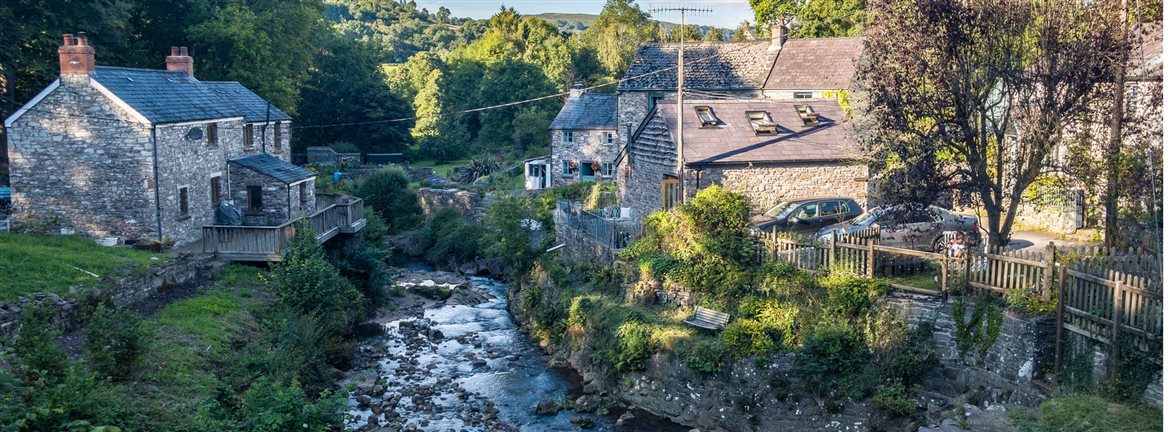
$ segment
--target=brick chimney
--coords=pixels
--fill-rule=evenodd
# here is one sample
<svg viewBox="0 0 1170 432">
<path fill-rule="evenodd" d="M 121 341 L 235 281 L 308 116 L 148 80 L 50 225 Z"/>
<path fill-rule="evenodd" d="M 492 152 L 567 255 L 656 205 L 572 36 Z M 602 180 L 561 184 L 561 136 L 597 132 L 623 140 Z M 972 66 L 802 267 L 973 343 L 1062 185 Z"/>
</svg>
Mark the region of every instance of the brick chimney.
<svg viewBox="0 0 1170 432">
<path fill-rule="evenodd" d="M 63 45 L 58 49 L 60 68 L 61 75 L 74 74 L 87 74 L 94 71 L 95 67 L 95 51 L 93 47 L 88 45 L 87 37 L 84 32 L 79 32 L 75 38 L 73 34 L 63 34 Z"/>
<path fill-rule="evenodd" d="M 782 24 L 774 24 L 771 28 L 771 39 L 769 47 L 769 51 L 772 52 L 780 51 L 787 40 L 788 36 L 788 30 L 787 26 L 781 23 Z"/>
<path fill-rule="evenodd" d="M 570 95 L 570 99 L 580 98 L 582 94 L 586 92 L 585 84 L 579 81 L 575 81 L 570 87 L 569 91 Z"/>
<path fill-rule="evenodd" d="M 167 71 L 185 71 L 189 76 L 193 76 L 193 58 L 188 55 L 188 47 L 171 47 L 171 53 L 166 58 Z"/>
</svg>

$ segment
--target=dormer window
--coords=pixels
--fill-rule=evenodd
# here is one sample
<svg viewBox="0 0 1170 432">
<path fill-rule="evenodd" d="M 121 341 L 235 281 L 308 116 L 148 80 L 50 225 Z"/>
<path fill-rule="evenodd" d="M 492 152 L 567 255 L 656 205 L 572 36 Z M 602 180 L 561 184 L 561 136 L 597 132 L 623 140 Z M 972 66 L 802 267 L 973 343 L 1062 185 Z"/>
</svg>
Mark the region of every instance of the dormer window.
<svg viewBox="0 0 1170 432">
<path fill-rule="evenodd" d="M 805 126 L 817 125 L 820 123 L 818 115 L 811 105 L 797 105 L 796 108 L 798 114 Z"/>
<path fill-rule="evenodd" d="M 745 114 L 756 134 L 779 134 L 779 126 L 774 122 L 769 113 L 761 110 L 756 110 L 754 111 L 746 111 Z"/>
<path fill-rule="evenodd" d="M 718 125 L 718 119 L 710 106 L 696 106 L 694 108 L 702 126 L 700 127 L 713 127 Z"/>
</svg>

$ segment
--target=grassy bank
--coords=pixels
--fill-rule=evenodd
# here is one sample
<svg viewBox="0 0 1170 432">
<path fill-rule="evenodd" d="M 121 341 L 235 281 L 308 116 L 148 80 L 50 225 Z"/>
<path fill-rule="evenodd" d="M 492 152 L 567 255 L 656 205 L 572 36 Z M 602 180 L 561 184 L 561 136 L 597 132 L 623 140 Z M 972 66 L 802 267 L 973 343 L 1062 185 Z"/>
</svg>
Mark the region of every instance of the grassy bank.
<svg viewBox="0 0 1170 432">
<path fill-rule="evenodd" d="M 1021 432 L 1103 432 L 1126 431 L 1131 432 L 1162 431 L 1162 411 L 1154 407 L 1140 402 L 1128 404 L 1114 403 L 1098 396 L 1082 395 L 1067 395 L 1044 401 L 1038 408 L 1013 411 L 1009 414 Z"/>
<path fill-rule="evenodd" d="M 53 236 L 0 233 L 0 274 L 5 275 L 0 280 L 0 301 L 37 292 L 65 294 L 72 285 L 94 287 L 99 286 L 102 278 L 113 273 L 129 275 L 145 272 L 150 266 L 160 264 L 170 259 L 170 255 L 136 250 L 123 247 L 106 247 L 99 245 L 91 239 L 80 236 Z"/>
</svg>

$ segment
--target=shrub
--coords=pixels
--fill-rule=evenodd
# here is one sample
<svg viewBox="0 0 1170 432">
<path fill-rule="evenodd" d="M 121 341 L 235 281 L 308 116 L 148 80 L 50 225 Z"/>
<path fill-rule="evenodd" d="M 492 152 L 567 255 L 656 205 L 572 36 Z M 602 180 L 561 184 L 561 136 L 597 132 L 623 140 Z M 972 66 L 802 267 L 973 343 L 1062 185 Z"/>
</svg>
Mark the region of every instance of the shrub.
<svg viewBox="0 0 1170 432">
<path fill-rule="evenodd" d="M 776 348 L 775 343 L 763 324 L 757 321 L 748 319 L 741 319 L 725 327 L 720 335 L 721 343 L 728 351 L 729 355 L 735 358 L 743 358 L 751 356 L 762 356 L 774 352 Z"/>
<path fill-rule="evenodd" d="M 803 349 L 796 361 L 797 368 L 816 392 L 824 394 L 827 385 L 831 383 L 838 377 L 859 371 L 868 358 L 863 339 L 848 321 L 830 318 L 817 324 L 811 333 L 805 337 Z"/>
<path fill-rule="evenodd" d="M 365 208 L 365 214 L 368 224 L 361 232 L 357 241 L 345 242 L 340 249 L 330 254 L 330 260 L 346 278 L 354 284 L 374 308 L 385 302 L 386 295 L 381 288 L 388 282 L 386 263 L 391 255 L 387 242 L 388 228 L 378 214 L 373 209 Z"/>
<path fill-rule="evenodd" d="M 316 317 L 329 330 L 330 334 L 340 334 L 348 330 L 355 321 L 362 300 L 361 295 L 339 272 L 336 268 L 325 259 L 323 250 L 317 242 L 313 231 L 307 221 L 302 220 L 296 224 L 296 232 L 291 240 L 284 259 L 272 272 L 268 280 L 269 285 L 279 298 L 281 306 L 291 311 Z"/>
<path fill-rule="evenodd" d="M 828 311 L 847 318 L 857 317 L 870 308 L 876 300 L 885 295 L 888 290 L 888 286 L 880 282 L 859 277 L 842 272 L 834 272 L 824 280 L 828 295 Z"/>
<path fill-rule="evenodd" d="M 23 383 L 11 379 L 4 371 L 0 372 L 0 423 L 5 430 L 22 431 L 48 431 L 89 432 L 101 430 L 117 430 L 114 425 L 125 427 L 129 430 L 137 430 L 136 424 L 144 422 L 132 409 L 130 401 L 120 387 L 99 379 L 76 365 L 70 365 L 56 372 L 61 380 L 52 382 Z"/>
<path fill-rule="evenodd" d="M 904 386 L 900 382 L 880 387 L 873 400 L 878 407 L 895 416 L 905 416 L 914 412 L 918 407 L 917 403 L 913 400 L 906 397 L 906 391 Z"/>
<path fill-rule="evenodd" d="M 449 208 L 443 208 L 427 219 L 424 229 L 426 241 L 429 245 L 425 258 L 434 265 L 446 265 L 452 260 L 459 262 L 465 262 L 473 259 L 480 254 L 480 245 L 484 232 L 480 227 L 471 224 L 458 212 Z"/>
<path fill-rule="evenodd" d="M 721 371 L 724 366 L 724 356 L 725 350 L 721 343 L 719 338 L 713 338 L 703 337 L 701 338 L 693 338 L 689 341 L 680 347 L 680 354 L 687 365 L 693 369 L 701 372 L 710 373 L 715 373 Z"/>
<path fill-rule="evenodd" d="M 487 209 L 487 223 L 490 228 L 482 238 L 483 251 L 487 256 L 501 260 L 513 275 L 524 275 L 540 251 L 532 246 L 533 231 L 527 227 L 525 221 L 534 219 L 533 204 L 529 199 L 513 196 L 505 196 L 493 201 Z"/>
<path fill-rule="evenodd" d="M 68 363 L 66 352 L 55 340 L 61 334 L 52 320 L 52 308 L 46 303 L 30 303 L 21 313 L 15 337 L 10 346 L 12 370 L 20 380 L 26 383 L 32 383 L 40 381 L 57 382 Z"/>
<path fill-rule="evenodd" d="M 618 371 L 624 372 L 641 370 L 645 368 L 645 362 L 653 351 L 651 337 L 652 331 L 649 325 L 638 321 L 628 321 L 619 326 L 616 333 L 619 346 L 615 367 Z"/>
<path fill-rule="evenodd" d="M 788 302 L 781 302 L 776 299 L 762 299 L 755 297 L 747 297 L 740 302 L 739 313 L 741 317 L 754 319 L 760 323 L 771 338 L 781 344 L 778 348 L 795 349 L 799 344 L 799 321 L 801 313 L 799 306 Z"/>
<path fill-rule="evenodd" d="M 647 272 L 655 278 L 660 279 L 664 277 L 674 269 L 676 263 L 670 256 L 660 253 L 651 253 L 644 256 L 639 263 L 639 267 L 643 272 Z"/>
<path fill-rule="evenodd" d="M 1052 315 L 1056 313 L 1057 302 L 1055 298 L 1045 300 L 1041 298 L 1029 288 L 1025 287 L 1009 288 L 1004 296 L 1007 308 L 1015 312 L 1033 316 Z"/>
<path fill-rule="evenodd" d="M 327 392 L 316 401 L 311 400 L 305 393 L 298 382 L 294 381 L 287 386 L 267 379 L 261 379 L 250 386 L 243 396 L 241 430 L 257 432 L 281 430 L 286 431 L 316 431 L 339 430 L 343 427 L 343 412 L 345 400 L 341 395 L 333 395 Z"/>
<path fill-rule="evenodd" d="M 87 359 L 90 365 L 95 371 L 117 379 L 128 377 L 138 368 L 146 348 L 147 333 L 137 314 L 122 308 L 108 308 L 100 304 L 91 315 L 86 332 L 85 346 Z"/>
<path fill-rule="evenodd" d="M 367 207 L 375 211 L 383 217 L 390 232 L 395 233 L 414 227 L 419 223 L 421 212 L 415 193 L 410 187 L 410 180 L 403 169 L 398 167 L 387 167 L 376 172 L 362 181 L 354 191 L 355 195 L 364 199 Z"/>
</svg>

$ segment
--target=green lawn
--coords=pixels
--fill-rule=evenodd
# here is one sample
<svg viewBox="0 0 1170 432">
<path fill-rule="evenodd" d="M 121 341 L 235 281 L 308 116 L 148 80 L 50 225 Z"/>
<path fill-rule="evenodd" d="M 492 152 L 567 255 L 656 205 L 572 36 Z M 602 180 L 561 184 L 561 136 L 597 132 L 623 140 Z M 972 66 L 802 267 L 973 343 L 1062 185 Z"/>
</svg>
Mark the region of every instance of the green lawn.
<svg viewBox="0 0 1170 432">
<path fill-rule="evenodd" d="M 142 272 L 152 266 L 169 260 L 171 255 L 136 250 L 124 247 L 105 247 L 97 244 L 94 240 L 79 236 L 52 236 L 0 233 L 0 281 L 0 299 L 11 299 L 21 295 L 42 292 L 65 294 L 71 285 L 100 286 L 101 278 L 116 271 L 126 271 L 132 274 Z"/>
<path fill-rule="evenodd" d="M 415 169 L 420 168 L 432 168 L 436 174 L 446 177 L 450 177 L 452 174 L 452 170 L 454 167 L 466 165 L 471 159 L 461 159 L 438 164 L 434 161 L 425 161 L 411 162 L 410 167 Z"/>
<path fill-rule="evenodd" d="M 1129 432 L 1162 431 L 1162 411 L 1145 403 L 1129 404 L 1121 404 L 1110 402 L 1098 396 L 1073 395 L 1059 397 L 1043 402 L 1038 408 L 1017 410 L 1010 413 L 1011 418 L 1015 421 L 1021 432 L 1102 432 L 1125 431 Z"/>
</svg>

